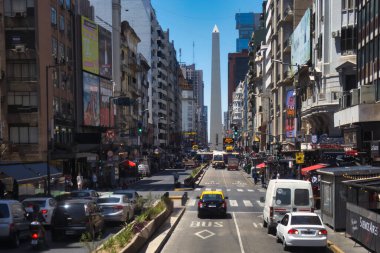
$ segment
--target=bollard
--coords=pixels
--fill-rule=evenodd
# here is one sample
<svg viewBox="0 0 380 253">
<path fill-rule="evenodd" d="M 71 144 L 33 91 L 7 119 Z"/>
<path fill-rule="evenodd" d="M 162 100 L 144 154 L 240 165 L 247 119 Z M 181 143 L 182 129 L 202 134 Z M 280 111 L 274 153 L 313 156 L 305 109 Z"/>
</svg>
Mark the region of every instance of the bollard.
<svg viewBox="0 0 380 253">
<path fill-rule="evenodd" d="M 184 206 L 185 206 L 188 198 L 188 194 L 189 193 L 185 192 L 182 197 L 181 200 L 181 205 Z"/>
</svg>

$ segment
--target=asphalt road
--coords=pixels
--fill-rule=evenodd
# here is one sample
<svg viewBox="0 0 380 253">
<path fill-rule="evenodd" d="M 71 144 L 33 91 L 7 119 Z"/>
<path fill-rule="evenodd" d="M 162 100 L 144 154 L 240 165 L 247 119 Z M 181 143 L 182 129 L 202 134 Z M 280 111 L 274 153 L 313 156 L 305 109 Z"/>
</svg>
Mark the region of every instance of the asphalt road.
<svg viewBox="0 0 380 253">
<path fill-rule="evenodd" d="M 209 168 L 202 180 L 199 188 L 195 189 L 188 202 L 185 213 L 168 241 L 162 251 L 163 253 L 210 252 L 217 252 L 256 253 L 283 252 L 282 245 L 278 243 L 273 235 L 268 235 L 262 223 L 262 205 L 259 201 L 260 197 L 265 195 L 265 190 L 259 185 L 256 186 L 247 180 L 245 172 L 237 171 L 217 170 Z M 209 217 L 200 219 L 197 216 L 196 196 L 200 194 L 202 190 L 207 188 L 214 189 L 222 189 L 229 198 L 227 203 L 228 213 L 227 218 Z M 305 252 L 305 249 L 291 250 L 294 252 Z M 308 253 L 314 250 L 307 249 Z M 315 249 L 314 252 L 320 252 Z"/>
<path fill-rule="evenodd" d="M 179 195 L 183 193 L 179 192 L 174 192 L 174 180 L 173 173 L 176 172 L 180 175 L 179 180 L 183 182 L 187 175 L 191 174 L 191 170 L 165 170 L 151 176 L 152 177 L 145 178 L 137 182 L 130 188 L 135 190 L 144 197 L 148 197 L 150 195 L 153 197 L 160 197 L 163 193 L 168 192 L 172 195 L 175 194 Z M 91 251 L 89 250 L 100 244 L 103 240 L 116 233 L 121 229 L 121 225 L 113 223 L 114 224 L 107 224 L 105 232 L 94 244 L 90 243 L 80 243 L 78 238 L 67 238 L 59 242 L 52 242 L 50 232 L 48 229 L 47 232 L 48 248 L 39 250 L 40 252 L 59 253 L 86 253 Z M 2 242 L 0 244 L 0 253 L 4 252 L 15 253 L 32 251 L 29 240 L 27 241 L 22 241 L 20 248 L 16 249 L 10 248 L 6 243 Z M 105 194 L 107 192 L 101 192 L 101 194 Z"/>
</svg>

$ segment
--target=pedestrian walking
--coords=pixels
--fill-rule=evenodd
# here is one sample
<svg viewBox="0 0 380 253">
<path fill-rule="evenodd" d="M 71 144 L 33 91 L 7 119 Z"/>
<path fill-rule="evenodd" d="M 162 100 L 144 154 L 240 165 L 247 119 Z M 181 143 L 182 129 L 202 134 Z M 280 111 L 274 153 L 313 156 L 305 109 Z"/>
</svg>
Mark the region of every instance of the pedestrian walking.
<svg viewBox="0 0 380 253">
<path fill-rule="evenodd" d="M 92 175 L 92 181 L 93 189 L 97 189 L 97 180 L 98 182 L 97 176 L 95 170 Z"/>
<path fill-rule="evenodd" d="M 77 180 L 77 184 L 78 190 L 82 190 L 83 186 L 83 177 L 79 171 L 76 179 Z"/>
</svg>

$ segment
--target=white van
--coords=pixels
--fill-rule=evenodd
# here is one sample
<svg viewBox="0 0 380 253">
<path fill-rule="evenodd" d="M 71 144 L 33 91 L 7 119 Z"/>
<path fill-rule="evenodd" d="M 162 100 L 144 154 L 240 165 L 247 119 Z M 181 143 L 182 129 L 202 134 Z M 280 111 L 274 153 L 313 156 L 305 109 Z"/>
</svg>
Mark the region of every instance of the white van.
<svg viewBox="0 0 380 253">
<path fill-rule="evenodd" d="M 314 212 L 314 205 L 312 187 L 310 182 L 302 180 L 282 179 L 274 179 L 270 180 L 267 188 L 266 195 L 265 199 L 261 197 L 260 201 L 265 203 L 263 211 L 263 226 L 268 228 L 268 233 L 273 233 L 278 221 L 282 220 L 284 215 L 289 212 L 303 211 L 307 211 Z"/>
</svg>

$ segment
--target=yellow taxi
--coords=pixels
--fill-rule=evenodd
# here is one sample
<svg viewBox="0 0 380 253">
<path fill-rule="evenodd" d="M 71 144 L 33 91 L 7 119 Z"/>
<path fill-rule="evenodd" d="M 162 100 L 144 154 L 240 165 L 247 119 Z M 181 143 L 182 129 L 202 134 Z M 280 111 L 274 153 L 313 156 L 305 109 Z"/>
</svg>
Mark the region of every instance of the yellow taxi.
<svg viewBox="0 0 380 253">
<path fill-rule="evenodd" d="M 226 217 L 227 213 L 227 204 L 226 199 L 228 199 L 228 197 L 224 195 L 222 191 L 210 190 L 212 191 L 203 191 L 200 196 L 197 196 L 198 202 L 198 218 L 200 218 L 207 214 L 212 215 L 221 215 L 225 217 Z"/>
</svg>

